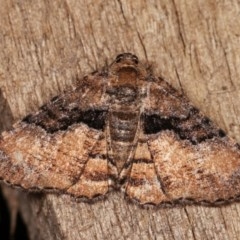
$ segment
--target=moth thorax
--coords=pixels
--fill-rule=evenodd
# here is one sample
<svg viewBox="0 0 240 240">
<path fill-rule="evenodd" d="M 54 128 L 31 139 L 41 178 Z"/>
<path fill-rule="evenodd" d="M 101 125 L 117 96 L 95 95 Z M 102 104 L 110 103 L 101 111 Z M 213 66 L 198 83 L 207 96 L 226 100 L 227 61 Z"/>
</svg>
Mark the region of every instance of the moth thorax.
<svg viewBox="0 0 240 240">
<path fill-rule="evenodd" d="M 124 67 L 119 70 L 117 76 L 118 74 L 118 82 L 121 84 L 127 84 L 131 83 L 131 84 L 136 86 L 138 77 L 138 73 L 135 68 L 131 67 Z"/>
</svg>

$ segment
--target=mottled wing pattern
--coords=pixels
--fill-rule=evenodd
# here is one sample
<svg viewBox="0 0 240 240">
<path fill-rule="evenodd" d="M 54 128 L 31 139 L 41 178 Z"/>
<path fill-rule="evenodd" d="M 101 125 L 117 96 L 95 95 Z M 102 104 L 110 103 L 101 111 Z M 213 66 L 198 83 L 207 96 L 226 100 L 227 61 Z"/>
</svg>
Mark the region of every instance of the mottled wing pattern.
<svg viewBox="0 0 240 240">
<path fill-rule="evenodd" d="M 85 77 L 80 81 L 79 81 L 75 89 L 71 91 L 67 91 L 51 99 L 51 101 L 41 107 L 37 113 L 26 116 L 23 121 L 29 124 L 34 124 L 44 129 L 49 133 L 53 133 L 59 130 L 66 130 L 70 126 L 75 123 L 83 122 L 96 129 L 103 129 L 105 122 L 107 107 L 107 96 L 105 92 L 107 76 L 100 72 L 97 72 Z"/>
<path fill-rule="evenodd" d="M 74 90 L 66 92 L 54 98 L 48 103 L 41 107 L 39 111 L 24 118 L 22 122 L 17 123 L 12 131 L 4 133 L 0 141 L 0 179 L 14 186 L 19 186 L 28 190 L 50 190 L 59 191 L 70 194 L 76 197 L 85 197 L 90 199 L 99 195 L 104 195 L 109 190 L 108 167 L 105 135 L 102 130 L 104 127 L 106 110 L 106 98 L 104 98 L 105 78 L 102 74 L 97 72 L 84 78 Z"/>
<path fill-rule="evenodd" d="M 223 131 L 215 126 L 210 120 L 202 115 L 196 108 L 191 105 L 187 99 L 162 80 L 155 79 L 150 87 L 149 93 L 143 118 L 143 129 L 145 136 L 142 142 L 139 141 L 133 161 L 132 168 L 124 187 L 127 196 L 131 199 L 135 200 L 141 204 L 152 204 L 186 202 L 203 202 L 211 204 L 221 203 L 225 201 L 235 199 L 240 196 L 240 146 L 224 135 Z"/>
<path fill-rule="evenodd" d="M 28 125 L 20 122 L 12 132 L 4 134 L 1 144 L 1 154 L 4 158 L 1 157 L 1 161 L 0 168 L 1 176 L 5 181 L 15 185 L 19 185 L 26 189 L 37 188 L 39 189 L 48 188 L 63 190 L 67 189 L 77 181 L 84 168 L 89 156 L 88 156 L 98 139 L 99 135 L 96 131 L 90 129 L 82 124 L 74 126 L 65 132 L 59 131 L 57 134 L 49 135 L 42 129 L 33 125 Z M 78 144 L 78 149 L 72 146 Z"/>
<path fill-rule="evenodd" d="M 168 200 L 164 193 L 161 184 L 158 174 L 156 172 L 155 160 L 151 154 L 147 141 L 139 141 L 136 150 L 132 163 L 131 169 L 124 185 L 123 186 L 123 190 L 128 198 L 136 201 L 142 205 L 145 204 L 152 204 L 156 205 Z"/>
<path fill-rule="evenodd" d="M 167 201 L 176 202 L 180 200 L 183 201 L 201 202 L 212 203 L 220 203 L 224 201 L 235 199 L 240 196 L 240 152 L 238 146 L 225 137 L 220 139 L 215 137 L 206 140 L 194 145 L 189 140 L 180 140 L 177 134 L 171 131 L 164 131 L 157 136 L 156 139 L 149 139 L 149 148 L 152 153 L 156 169 L 156 172 L 161 182 L 163 191 L 167 197 Z"/>
<path fill-rule="evenodd" d="M 66 193 L 70 194 L 77 198 L 82 197 L 82 196 L 88 199 L 92 199 L 96 197 L 104 195 L 110 191 L 113 187 L 113 183 L 111 179 L 115 177 L 116 178 L 114 170 L 108 161 L 107 156 L 107 143 L 106 138 L 104 133 L 101 133 L 99 138 L 93 148 L 88 154 L 88 159 L 86 162 L 83 170 L 78 181 L 68 189 Z M 89 138 L 90 143 L 94 139 Z M 99 131 L 96 135 L 95 136 L 99 135 Z M 90 130 L 90 128 L 87 129 Z"/>
</svg>

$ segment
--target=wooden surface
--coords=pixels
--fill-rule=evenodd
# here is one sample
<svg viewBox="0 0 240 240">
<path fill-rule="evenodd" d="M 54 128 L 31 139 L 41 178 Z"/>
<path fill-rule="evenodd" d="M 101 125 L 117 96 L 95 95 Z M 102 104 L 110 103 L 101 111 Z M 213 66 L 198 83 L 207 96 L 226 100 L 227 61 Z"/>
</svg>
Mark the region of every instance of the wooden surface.
<svg viewBox="0 0 240 240">
<path fill-rule="evenodd" d="M 184 0 L 176 1 L 126 1 L 119 0 L 109 1 L 89 1 L 70 0 L 34 1 L 0 0 L 0 86 L 1 92 L 9 107 L 16 121 L 37 108 L 65 88 L 70 87 L 75 80 L 111 62 L 119 52 L 132 52 L 148 64 L 152 63 L 155 74 L 160 76 L 189 97 L 192 102 L 240 143 L 240 21 L 239 14 L 240 4 L 237 0 L 223 1 Z M 125 201 L 120 193 L 111 193 L 106 200 L 92 204 L 75 202 L 67 196 L 19 193 L 20 210 L 27 225 L 31 239 L 240 239 L 240 203 L 219 207 L 190 206 L 162 209 L 143 209 Z M 7 126 L 7 119 L 3 124 Z"/>
</svg>

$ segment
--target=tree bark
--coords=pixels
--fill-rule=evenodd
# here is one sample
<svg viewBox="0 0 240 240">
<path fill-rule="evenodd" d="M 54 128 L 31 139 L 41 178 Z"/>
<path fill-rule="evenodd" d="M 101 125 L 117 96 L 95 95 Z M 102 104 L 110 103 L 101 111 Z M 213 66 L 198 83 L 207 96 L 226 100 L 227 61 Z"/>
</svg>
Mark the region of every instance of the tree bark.
<svg viewBox="0 0 240 240">
<path fill-rule="evenodd" d="M 106 1 L 90 0 L 86 1 L 72 0 L 32 1 L 0 0 L 0 42 L 0 86 L 3 96 L 7 100 L 15 121 L 33 111 L 66 88 L 70 88 L 75 80 L 111 62 L 117 54 L 124 52 L 132 52 L 147 64 L 151 64 L 155 74 L 162 77 L 180 91 L 184 92 L 192 102 L 240 143 L 240 67 L 240 20 L 238 11 L 240 4 L 237 0 L 224 1 L 182 0 L 145 1 L 147 0 L 131 1 L 124 0 Z M 109 194 L 106 200 L 97 201 L 93 204 L 76 202 L 68 196 L 49 194 L 28 194 L 19 192 L 19 208 L 28 228 L 30 239 L 94 239 L 240 239 L 240 205 L 236 203 L 219 207 L 190 206 L 169 208 L 155 208 L 145 209 L 126 201 L 121 193 L 115 192 Z M 3 124 L 8 124 L 5 119 Z"/>
</svg>

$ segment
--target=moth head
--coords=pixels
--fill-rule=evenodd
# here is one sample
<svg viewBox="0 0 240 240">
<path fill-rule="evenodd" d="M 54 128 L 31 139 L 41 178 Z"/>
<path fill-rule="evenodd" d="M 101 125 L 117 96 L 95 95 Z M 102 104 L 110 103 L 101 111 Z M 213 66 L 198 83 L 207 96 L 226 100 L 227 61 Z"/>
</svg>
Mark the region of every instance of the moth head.
<svg viewBox="0 0 240 240">
<path fill-rule="evenodd" d="M 130 74 L 132 71 L 132 74 L 136 74 L 138 77 L 143 78 L 141 77 L 145 78 L 146 76 L 146 71 L 144 67 L 139 60 L 137 56 L 131 53 L 124 53 L 117 55 L 117 56 L 115 60 L 110 66 L 110 72 L 115 75 L 118 75 L 124 72 L 128 72 Z"/>
<path fill-rule="evenodd" d="M 135 64 L 137 65 L 139 62 L 138 57 L 136 55 L 129 53 L 124 53 L 120 54 L 116 57 L 115 62 L 118 63 L 122 63 L 122 64 L 126 63 Z"/>
</svg>

